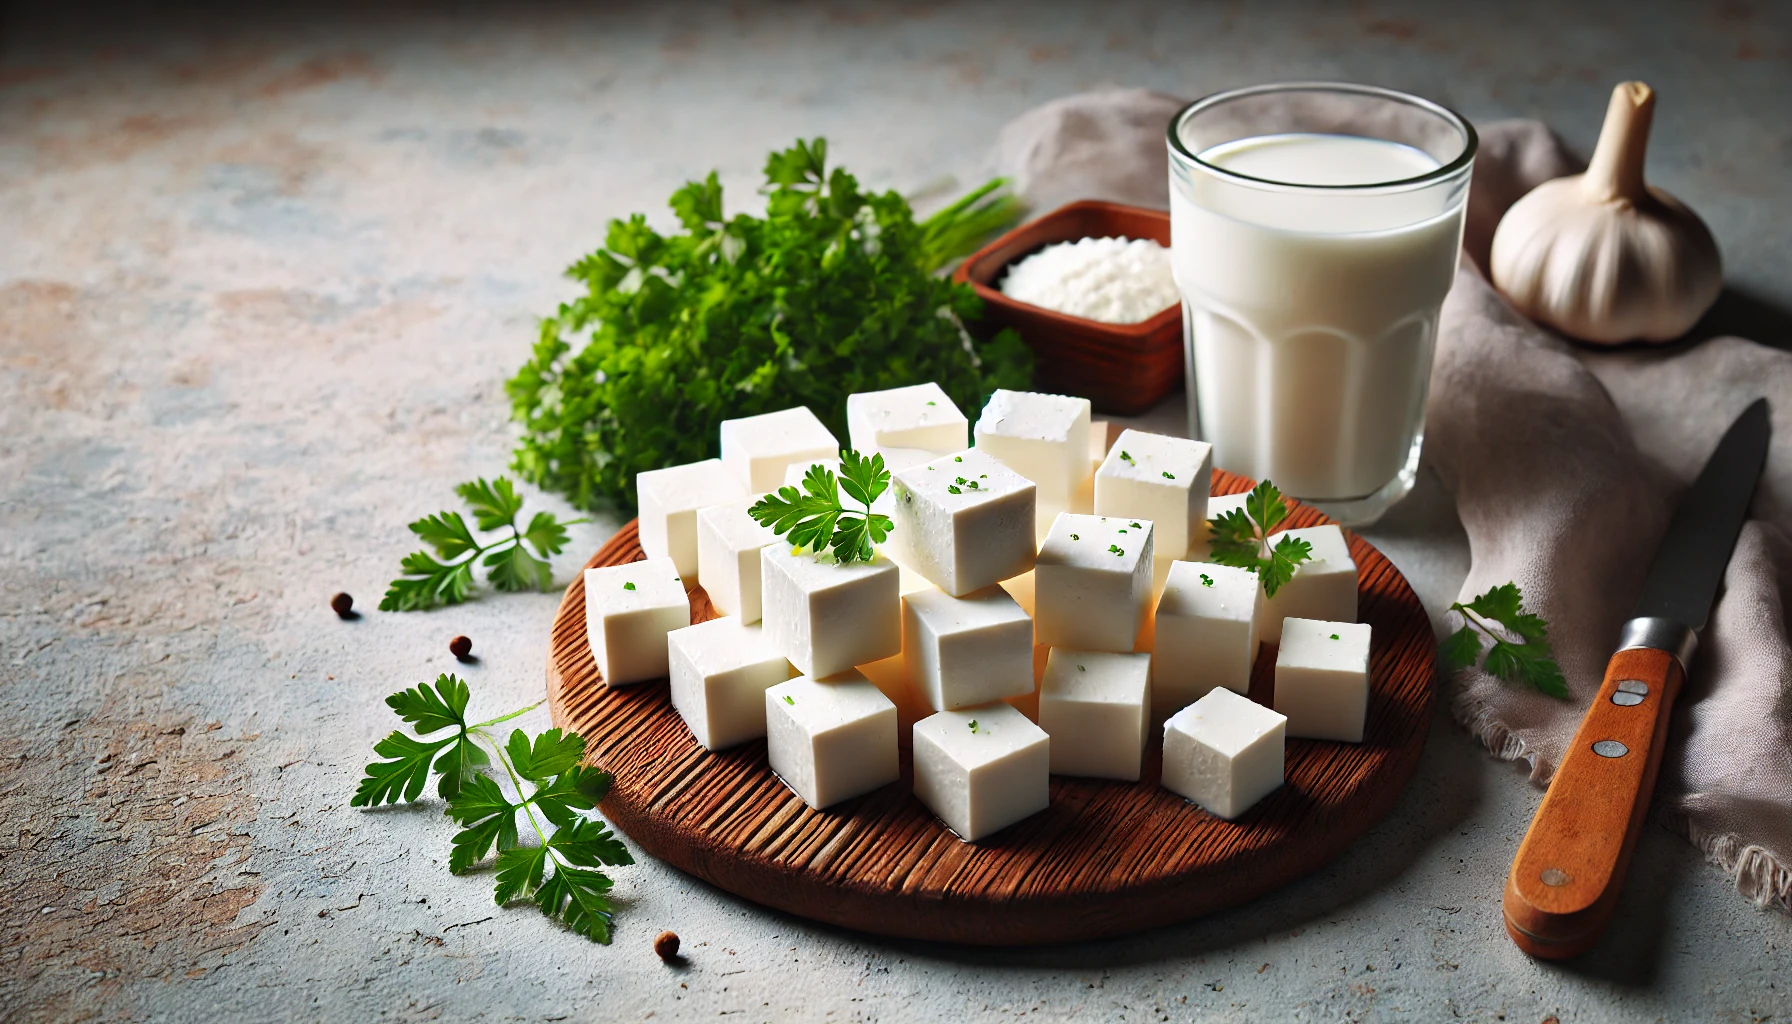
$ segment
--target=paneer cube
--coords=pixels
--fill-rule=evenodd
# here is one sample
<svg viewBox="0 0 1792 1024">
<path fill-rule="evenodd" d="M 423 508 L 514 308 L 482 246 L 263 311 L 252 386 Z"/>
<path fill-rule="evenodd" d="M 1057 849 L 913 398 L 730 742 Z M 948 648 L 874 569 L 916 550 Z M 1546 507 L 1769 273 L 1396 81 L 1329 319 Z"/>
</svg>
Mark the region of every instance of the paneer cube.
<svg viewBox="0 0 1792 1024">
<path fill-rule="evenodd" d="M 807 407 L 797 407 L 760 415 L 723 421 L 720 427 L 721 460 L 733 476 L 751 493 L 772 491 L 782 484 L 786 468 L 793 463 L 807 464 L 825 459 L 838 459 L 840 450 L 836 438 Z"/>
<path fill-rule="evenodd" d="M 1032 668 L 1033 622 L 1009 594 L 996 585 L 957 598 L 931 587 L 903 597 L 903 647 L 914 683 L 936 712 L 970 707 L 1030 692 L 1034 685 Z"/>
<path fill-rule="evenodd" d="M 961 451 L 969 445 L 968 420 L 937 383 L 930 383 L 848 395 L 847 418 L 851 447 L 865 454 L 892 448 L 923 450 L 939 454 Z"/>
<path fill-rule="evenodd" d="M 820 560 L 808 551 L 793 553 L 792 548 L 782 542 L 761 548 L 762 619 L 766 634 L 775 647 L 804 674 L 819 678 L 846 672 L 858 665 L 880 660 L 901 652 L 901 616 L 899 574 L 896 564 L 880 554 L 870 562 L 838 563 Z"/>
<path fill-rule="evenodd" d="M 898 560 L 951 595 L 962 596 L 1031 570 L 1036 550 L 1034 539 L 1035 486 L 982 450 L 974 449 L 936 459 L 897 474 L 892 486 L 895 503 L 890 547 Z"/>
<path fill-rule="evenodd" d="M 648 557 L 671 557 L 681 575 L 700 579 L 696 512 L 705 507 L 730 502 L 745 496 L 746 491 L 716 458 L 694 463 L 639 473 L 636 478 L 639 513 L 638 526 L 642 549 Z"/>
<path fill-rule="evenodd" d="M 745 624 L 735 617 L 722 617 L 675 630 L 668 635 L 671 702 L 703 748 L 716 751 L 766 735 L 765 690 L 792 677 L 791 666 L 765 637 L 761 626 Z"/>
<path fill-rule="evenodd" d="M 1008 704 L 998 703 L 971 709 L 941 712 L 916 723 L 913 740 L 914 794 L 963 841 L 978 841 L 1049 806 L 1050 736 Z"/>
<path fill-rule="evenodd" d="M 1367 624 L 1287 618 L 1275 668 L 1275 710 L 1286 717 L 1289 736 L 1361 743 L 1365 726 L 1369 687 L 1369 664 L 1372 627 Z"/>
<path fill-rule="evenodd" d="M 803 675 L 764 690 L 769 765 L 783 783 L 814 809 L 818 810 L 885 786 L 900 779 L 896 706 L 859 672 L 851 670 L 822 681 Z"/>
<path fill-rule="evenodd" d="M 1169 719 L 1164 728 L 1162 786 L 1193 801 L 1212 814 L 1230 821 L 1237 818 L 1283 783 L 1286 718 L 1224 687 L 1216 688 Z"/>
<path fill-rule="evenodd" d="M 1154 523 L 1154 545 L 1157 559 L 1185 559 L 1193 543 L 1204 540 L 1211 475 L 1211 445 L 1202 442 L 1130 429 L 1123 431 L 1094 475 L 1094 512 L 1098 515 L 1147 519 Z"/>
<path fill-rule="evenodd" d="M 1113 653 L 1051 648 L 1039 697 L 1038 724 L 1051 737 L 1050 760 L 1052 774 L 1138 781 L 1140 775 L 1152 700 L 1152 655 L 1144 653 Z"/>
<path fill-rule="evenodd" d="M 690 625 L 689 599 L 679 571 L 670 557 L 654 557 L 623 565 L 586 569 L 584 578 L 588 641 L 599 670 L 607 686 L 620 686 L 668 676 L 668 633 Z"/>
<path fill-rule="evenodd" d="M 1218 685 L 1242 694 L 1249 693 L 1251 673 L 1259 645 L 1258 624 L 1263 605 L 1262 590 L 1257 574 L 1239 568 L 1203 562 L 1173 561 L 1155 616 L 1154 716 L 1166 717 L 1199 699 Z"/>
<path fill-rule="evenodd" d="M 1148 520 L 1068 514 L 1058 515 L 1038 555 L 1034 575 L 1035 636 L 1038 644 L 1084 650 L 1131 652 L 1150 604 L 1153 561 L 1153 524 Z"/>
<path fill-rule="evenodd" d="M 697 517 L 698 572 L 701 583 L 718 613 L 734 617 L 747 624 L 760 622 L 762 593 L 760 550 L 770 544 L 781 543 L 771 529 L 755 521 L 747 512 L 759 498 L 749 497 L 699 510 Z"/>
<path fill-rule="evenodd" d="M 1344 622 L 1353 622 L 1357 616 L 1357 569 L 1340 526 L 1327 525 L 1285 531 L 1288 536 L 1307 540 L 1312 545 L 1311 558 L 1298 566 L 1292 579 L 1266 600 L 1261 631 L 1263 642 L 1276 643 L 1281 640 L 1284 619 L 1293 617 Z M 1280 533 L 1271 537 L 1279 541 Z"/>
<path fill-rule="evenodd" d="M 1084 398 L 997 389 L 982 411 L 974 429 L 976 447 L 989 453 L 1038 487 L 1038 503 L 1058 509 L 1068 508 L 1080 484 L 1090 475 L 1089 458 L 1090 402 Z"/>
</svg>

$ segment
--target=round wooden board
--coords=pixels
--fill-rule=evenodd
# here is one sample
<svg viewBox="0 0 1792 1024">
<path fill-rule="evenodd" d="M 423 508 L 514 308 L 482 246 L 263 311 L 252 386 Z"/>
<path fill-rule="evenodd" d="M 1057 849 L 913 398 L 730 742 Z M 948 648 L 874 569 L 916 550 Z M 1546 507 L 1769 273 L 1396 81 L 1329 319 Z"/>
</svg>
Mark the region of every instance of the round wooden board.
<svg viewBox="0 0 1792 1024">
<path fill-rule="evenodd" d="M 1245 902 L 1311 871 L 1336 855 L 1387 812 L 1416 766 L 1431 717 L 1435 642 L 1426 613 L 1406 581 L 1385 557 L 1361 538 L 1348 534 L 1359 572 L 1359 619 L 1373 626 L 1370 703 L 1363 744 L 1288 740 L 1284 786 L 1233 823 L 1217 818 L 1159 786 L 1161 733 L 1154 737 L 1138 784 L 1052 776 L 1049 809 L 976 844 L 960 842 L 911 793 L 911 764 L 904 749 L 901 782 L 820 812 L 808 808 L 769 770 L 764 740 L 714 754 L 701 749 L 671 705 L 665 681 L 613 688 L 605 687 L 588 648 L 582 573 L 568 588 L 555 621 L 547 669 L 547 695 L 554 723 L 586 738 L 591 761 L 614 772 L 616 782 L 601 811 L 647 853 L 753 902 L 826 922 L 878 934 L 973 944 L 1040 944 L 1097 938 L 1169 924 Z M 632 521 L 591 558 L 589 567 L 628 563 L 644 557 Z M 1271 704 L 1275 649 L 1266 645 L 1254 668 L 1251 697 Z M 1246 491 L 1251 481 L 1215 470 L 1214 494 Z M 1296 505 L 1287 525 L 1310 526 L 1330 522 L 1314 508 Z M 692 622 L 716 617 L 699 586 L 690 591 Z"/>
</svg>

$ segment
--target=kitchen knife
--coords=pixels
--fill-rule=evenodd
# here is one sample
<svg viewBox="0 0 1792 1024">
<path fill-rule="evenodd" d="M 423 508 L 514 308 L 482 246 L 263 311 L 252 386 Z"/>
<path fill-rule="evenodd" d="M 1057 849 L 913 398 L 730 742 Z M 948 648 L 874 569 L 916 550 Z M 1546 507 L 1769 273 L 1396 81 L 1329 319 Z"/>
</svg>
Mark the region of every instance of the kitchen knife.
<svg viewBox="0 0 1792 1024">
<path fill-rule="evenodd" d="M 1517 852 L 1504 891 L 1504 916 L 1508 933 L 1520 948 L 1536 958 L 1563 959 L 1583 952 L 1597 941 L 1611 916 L 1645 816 L 1661 762 L 1673 703 L 1681 688 L 1763 467 L 1771 433 L 1767 402 L 1763 398 L 1750 405 L 1731 426 L 1677 508 L 1647 576 L 1632 617 L 1624 626 L 1600 689 L 1570 745 Z"/>
</svg>

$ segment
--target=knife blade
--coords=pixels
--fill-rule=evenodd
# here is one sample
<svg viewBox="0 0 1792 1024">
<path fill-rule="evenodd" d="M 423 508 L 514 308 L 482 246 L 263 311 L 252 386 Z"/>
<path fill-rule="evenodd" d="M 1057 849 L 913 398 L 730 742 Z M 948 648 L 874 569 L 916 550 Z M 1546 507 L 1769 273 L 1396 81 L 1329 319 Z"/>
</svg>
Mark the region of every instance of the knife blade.
<svg viewBox="0 0 1792 1024">
<path fill-rule="evenodd" d="M 1767 454 L 1772 429 L 1767 400 L 1758 398 L 1733 422 L 1677 508 L 1648 574 L 1631 618 L 1666 618 L 1695 632 L 1704 628 Z"/>
<path fill-rule="evenodd" d="M 1765 398 L 1753 402 L 1730 426 L 1675 511 L 1649 569 L 1631 619 L 1624 626 L 1600 688 L 1567 751 L 1514 858 L 1505 889 L 1503 908 L 1508 935 L 1527 953 L 1543 959 L 1562 959 L 1582 953 L 1597 942 L 1614 910 L 1659 771 L 1671 713 L 1719 589 L 1763 467 L 1770 442 L 1771 422 Z"/>
</svg>

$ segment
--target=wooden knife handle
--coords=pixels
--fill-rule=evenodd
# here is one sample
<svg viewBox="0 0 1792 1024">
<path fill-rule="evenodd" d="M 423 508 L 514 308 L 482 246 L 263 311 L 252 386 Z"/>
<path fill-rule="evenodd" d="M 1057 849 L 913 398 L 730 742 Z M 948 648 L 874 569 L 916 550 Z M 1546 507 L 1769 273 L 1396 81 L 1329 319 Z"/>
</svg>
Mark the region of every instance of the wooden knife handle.
<svg viewBox="0 0 1792 1024">
<path fill-rule="evenodd" d="M 1543 959 L 1563 959 L 1584 952 L 1598 940 L 1612 913 L 1644 820 L 1662 759 L 1672 705 L 1685 682 L 1681 663 L 1667 651 L 1639 648 L 1618 651 L 1610 661 L 1601 689 L 1579 728 L 1517 852 L 1504 891 L 1504 918 L 1509 935 L 1524 952 Z"/>
</svg>

